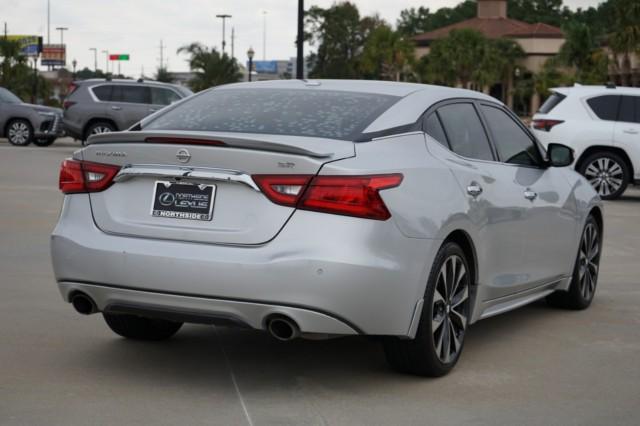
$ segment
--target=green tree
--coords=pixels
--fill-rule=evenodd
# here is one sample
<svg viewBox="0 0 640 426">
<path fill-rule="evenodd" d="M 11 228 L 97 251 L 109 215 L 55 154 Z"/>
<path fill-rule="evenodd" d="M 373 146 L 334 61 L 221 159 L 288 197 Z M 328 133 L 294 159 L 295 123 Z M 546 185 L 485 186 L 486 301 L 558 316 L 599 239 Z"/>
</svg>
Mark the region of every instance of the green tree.
<svg viewBox="0 0 640 426">
<path fill-rule="evenodd" d="M 98 69 L 97 71 L 90 70 L 88 67 L 84 67 L 84 68 L 76 73 L 76 78 L 79 80 L 84 80 L 94 78 L 104 78 L 107 76 L 102 72 L 103 71 Z"/>
<path fill-rule="evenodd" d="M 168 83 L 173 83 L 174 79 L 173 75 L 164 67 L 159 67 L 156 71 L 154 78 L 156 81 Z"/>
<path fill-rule="evenodd" d="M 608 59 L 600 47 L 598 40 L 595 38 L 590 28 L 585 24 L 577 22 L 571 22 L 564 27 L 565 37 L 566 39 L 557 57 L 558 64 L 569 66 L 575 68 L 575 79 L 579 82 L 585 84 L 601 84 L 606 82 L 608 71 Z"/>
<path fill-rule="evenodd" d="M 609 36 L 608 42 L 616 57 L 621 56 L 622 60 L 621 70 L 623 79 L 622 84 L 626 86 L 630 84 L 628 77 L 630 73 L 631 63 L 630 57 L 633 52 L 640 53 L 640 1 L 636 0 L 610 0 L 613 4 L 613 16 L 615 21 L 614 30 Z M 616 60 L 614 65 L 618 66 L 618 61 Z"/>
<path fill-rule="evenodd" d="M 414 59 L 414 49 L 413 44 L 399 33 L 395 31 L 387 24 L 383 23 L 374 28 L 366 39 L 360 62 L 360 68 L 365 77 L 369 78 L 385 80 L 396 80 L 394 81 L 406 80 L 411 71 L 410 67 Z"/>
<path fill-rule="evenodd" d="M 405 9 L 401 11 L 400 16 L 397 22 L 397 28 L 400 33 L 411 36 L 426 32 L 468 19 L 472 18 L 476 16 L 477 6 L 476 1 L 470 0 L 465 0 L 452 8 L 439 8 L 436 12 L 432 13 L 429 8 L 422 7 Z"/>
<path fill-rule="evenodd" d="M 179 48 L 177 53 L 187 53 L 189 56 L 188 62 L 191 70 L 195 75 L 193 79 L 189 82 L 190 88 L 196 92 L 204 90 L 213 86 L 224 84 L 237 82 L 242 79 L 242 74 L 238 65 L 235 59 L 230 57 L 225 53 L 221 54 L 214 48 L 208 48 L 199 43 L 194 43 Z"/>
<path fill-rule="evenodd" d="M 51 85 L 41 76 L 36 73 L 32 67 L 28 58 L 21 54 L 21 48 L 20 43 L 12 40 L 6 40 L 0 37 L 0 57 L 2 57 L 2 64 L 0 68 L 0 85 L 10 90 L 19 97 L 24 100 L 37 101 L 34 97 L 34 88 L 36 88 L 38 97 L 45 101 L 49 99 L 51 92 Z"/>
<path fill-rule="evenodd" d="M 484 57 L 487 50 L 487 40 L 480 32 L 469 29 L 452 30 L 448 37 L 434 41 L 431 45 L 431 50 L 429 54 L 429 63 L 427 80 L 437 83 L 448 85 L 458 84 L 464 87 L 468 87 L 470 83 L 482 73 L 489 74 L 488 70 L 478 71 L 479 65 L 487 62 Z"/>
</svg>

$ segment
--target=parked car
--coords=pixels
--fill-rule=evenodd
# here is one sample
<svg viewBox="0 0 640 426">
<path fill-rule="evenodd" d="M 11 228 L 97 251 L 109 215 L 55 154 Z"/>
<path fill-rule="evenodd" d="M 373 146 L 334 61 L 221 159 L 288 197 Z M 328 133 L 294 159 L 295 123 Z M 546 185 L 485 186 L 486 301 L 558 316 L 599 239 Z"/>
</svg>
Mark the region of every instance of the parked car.
<svg viewBox="0 0 640 426">
<path fill-rule="evenodd" d="M 64 103 L 64 125 L 68 134 L 76 139 L 84 141 L 91 135 L 108 132 L 125 130 L 143 118 L 169 105 L 193 94 L 189 89 L 177 85 L 145 80 L 119 80 L 92 79 L 73 82 L 70 88 L 70 93 Z"/>
<path fill-rule="evenodd" d="M 571 148 L 551 143 L 546 152 L 516 116 L 497 100 L 474 91 L 406 83 L 326 80 L 312 81 L 292 80 L 234 84 L 205 91 L 140 122 L 132 131 L 91 136 L 88 145 L 62 164 L 59 185 L 65 196 L 61 215 L 52 237 L 52 261 L 62 297 L 83 314 L 101 312 L 113 332 L 131 339 L 153 340 L 170 338 L 184 323 L 237 324 L 267 331 L 280 341 L 301 336 L 380 335 L 388 360 L 396 369 L 433 377 L 445 374 L 458 362 L 469 324 L 546 297 L 553 305 L 574 309 L 586 309 L 595 295 L 602 241 L 602 208 L 600 199 L 584 178 L 566 166 L 573 161 Z"/>
<path fill-rule="evenodd" d="M 544 144 L 558 142 L 566 144 L 575 150 L 576 162 L 572 165 L 578 172 L 585 176 L 603 199 L 615 199 L 621 196 L 629 184 L 637 184 L 640 180 L 640 88 L 605 86 L 577 86 L 552 89 L 552 94 L 533 117 L 532 128 L 539 140 Z"/>
<path fill-rule="evenodd" d="M 21 146 L 25 146 L 33 143 L 39 146 L 46 146 L 50 145 L 59 137 L 63 135 L 62 126 L 62 111 L 58 108 L 54 108 L 45 106 L 28 104 L 23 102 L 20 98 L 5 88 L 0 87 L 0 136 L 7 138 L 12 145 Z"/>
</svg>

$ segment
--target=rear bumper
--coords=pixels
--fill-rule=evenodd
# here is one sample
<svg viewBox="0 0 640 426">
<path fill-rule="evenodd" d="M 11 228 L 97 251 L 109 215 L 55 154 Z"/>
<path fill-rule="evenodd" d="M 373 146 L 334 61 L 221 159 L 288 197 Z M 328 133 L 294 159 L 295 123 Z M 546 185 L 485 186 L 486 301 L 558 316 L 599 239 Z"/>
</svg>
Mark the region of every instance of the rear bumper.
<svg viewBox="0 0 640 426">
<path fill-rule="evenodd" d="M 99 310 L 107 310 L 110 305 L 125 304 L 150 307 L 162 311 L 178 310 L 233 320 L 263 330 L 266 317 L 273 314 L 284 314 L 295 320 L 303 333 L 400 335 L 411 336 L 415 330 L 414 311 L 423 295 L 428 269 L 441 242 L 437 240 L 408 238 L 401 234 L 392 220 L 382 222 L 309 212 L 296 211 L 279 235 L 269 243 L 258 246 L 227 246 L 140 238 L 106 234 L 93 223 L 87 194 L 76 194 L 65 198 L 60 220 L 53 233 L 51 243 L 54 272 L 65 301 L 75 291 L 83 291 L 95 300 Z"/>
</svg>

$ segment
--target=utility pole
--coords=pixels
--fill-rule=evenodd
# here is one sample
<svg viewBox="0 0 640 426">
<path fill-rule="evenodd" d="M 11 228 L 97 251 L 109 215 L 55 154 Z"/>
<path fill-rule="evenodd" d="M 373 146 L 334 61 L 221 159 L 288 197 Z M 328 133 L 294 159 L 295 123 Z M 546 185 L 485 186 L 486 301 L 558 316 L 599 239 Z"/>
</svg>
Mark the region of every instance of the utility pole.
<svg viewBox="0 0 640 426">
<path fill-rule="evenodd" d="M 304 43 L 304 0 L 298 0 L 298 18 L 297 41 L 297 47 L 296 70 L 296 79 L 304 79 L 304 51 L 303 47 Z"/>
<path fill-rule="evenodd" d="M 51 43 L 50 36 L 50 0 L 47 0 L 47 44 L 49 44 Z M 48 70 L 51 70 L 51 65 L 48 65 Z"/>
<path fill-rule="evenodd" d="M 164 50 L 166 47 L 167 46 L 163 44 L 163 40 L 161 38 L 159 47 L 160 51 L 160 69 L 164 69 L 165 68 L 164 63 Z"/>
<path fill-rule="evenodd" d="M 60 31 L 60 44 L 62 48 L 64 45 L 63 39 L 63 35 L 64 31 L 68 30 L 70 28 L 66 27 L 56 27 L 56 30 Z M 66 58 L 65 59 L 65 66 L 66 64 Z M 66 57 L 66 52 L 65 51 L 65 55 Z"/>
<path fill-rule="evenodd" d="M 94 52 L 94 73 L 98 72 L 97 71 L 97 48 L 89 48 L 89 50 Z"/>
<path fill-rule="evenodd" d="M 263 60 L 266 60 L 266 19 L 267 11 L 265 10 L 264 9 L 262 13 L 263 15 Z"/>
<path fill-rule="evenodd" d="M 231 58 L 234 58 L 234 50 L 235 32 L 234 27 L 232 27 L 231 34 Z"/>
<path fill-rule="evenodd" d="M 108 50 L 102 50 L 102 53 L 105 53 L 106 57 L 105 64 L 106 66 L 105 75 L 108 75 L 109 71 L 109 54 Z"/>
<path fill-rule="evenodd" d="M 232 15 L 226 14 L 219 14 L 215 17 L 222 19 L 223 26 L 222 27 L 222 52 L 224 55 L 226 43 L 225 36 L 226 36 L 225 31 L 225 27 L 226 19 L 232 17 Z"/>
</svg>

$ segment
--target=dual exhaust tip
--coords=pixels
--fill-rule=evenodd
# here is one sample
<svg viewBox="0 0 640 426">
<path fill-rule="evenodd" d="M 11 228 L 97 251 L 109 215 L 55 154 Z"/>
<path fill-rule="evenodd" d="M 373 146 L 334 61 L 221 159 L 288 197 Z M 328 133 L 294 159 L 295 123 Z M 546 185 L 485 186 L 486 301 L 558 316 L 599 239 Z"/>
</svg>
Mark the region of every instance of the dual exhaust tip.
<svg viewBox="0 0 640 426">
<path fill-rule="evenodd" d="M 84 315 L 89 315 L 98 312 L 98 310 L 96 305 L 92 298 L 84 293 L 78 292 L 71 297 L 71 301 L 72 305 L 77 312 Z"/>
</svg>

